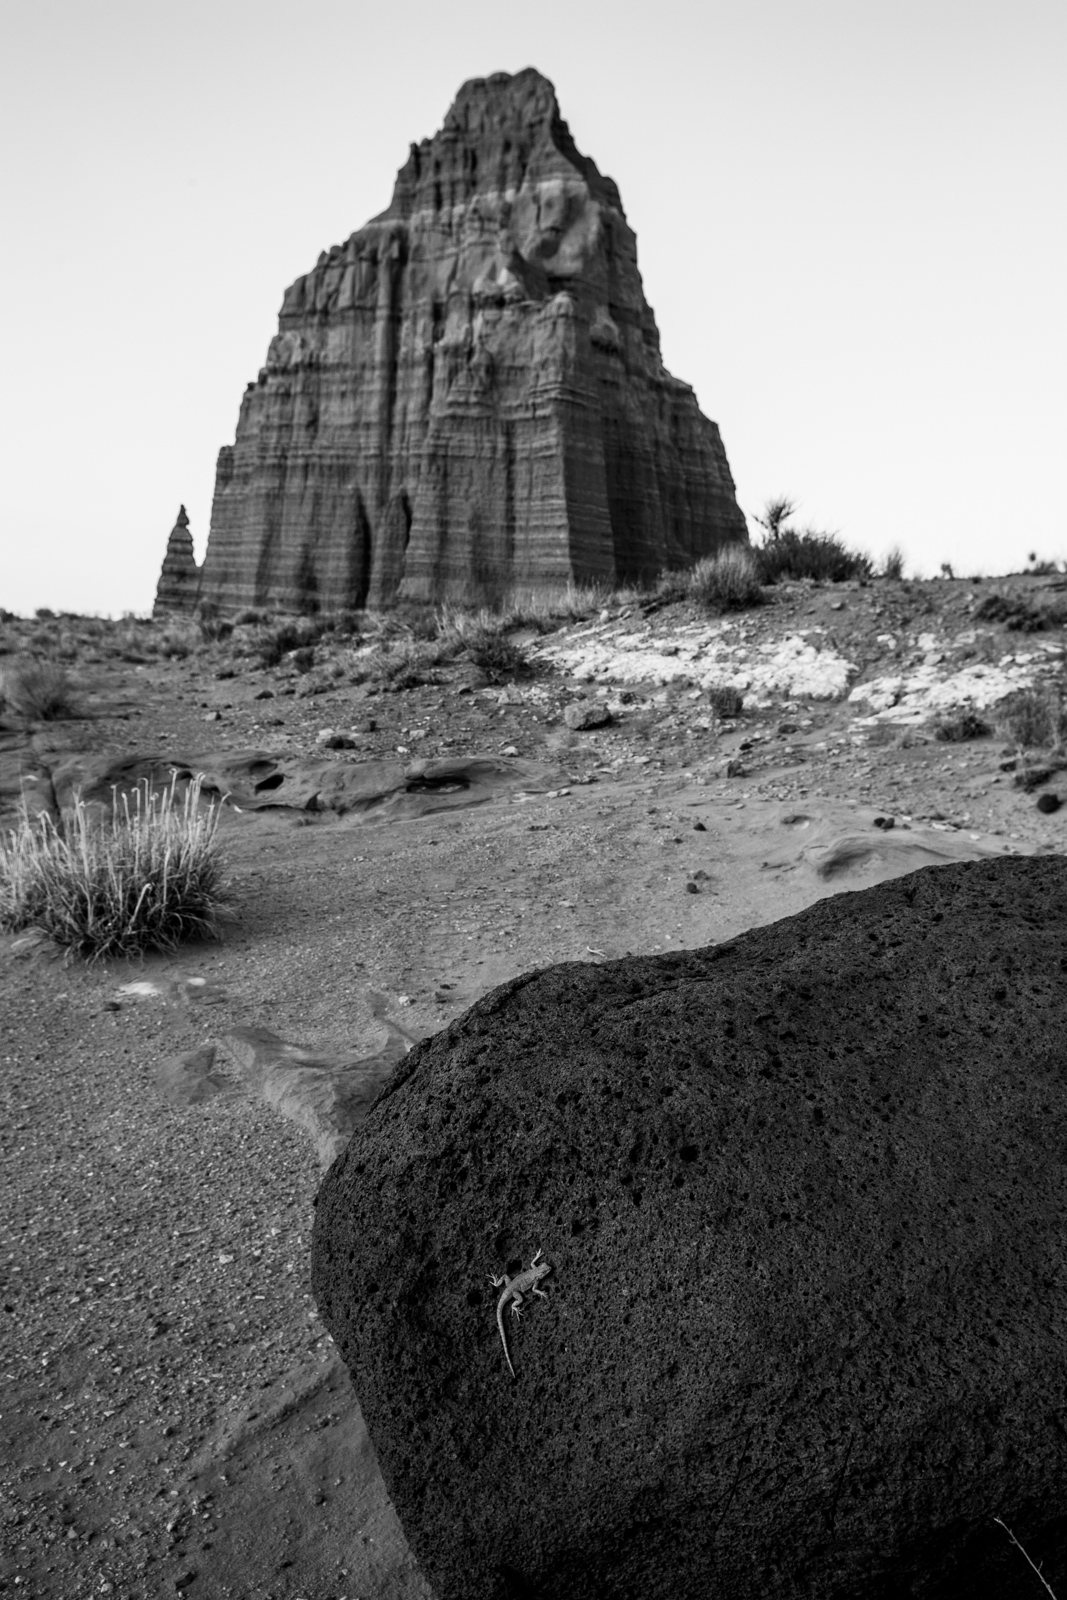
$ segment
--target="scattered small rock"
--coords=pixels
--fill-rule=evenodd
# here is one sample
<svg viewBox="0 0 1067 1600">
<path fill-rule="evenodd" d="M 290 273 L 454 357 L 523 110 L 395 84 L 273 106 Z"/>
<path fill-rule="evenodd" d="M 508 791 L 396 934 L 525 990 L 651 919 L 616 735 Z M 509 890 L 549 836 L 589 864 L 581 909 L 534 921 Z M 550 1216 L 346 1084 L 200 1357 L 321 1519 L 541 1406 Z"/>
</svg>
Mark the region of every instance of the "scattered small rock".
<svg viewBox="0 0 1067 1600">
<path fill-rule="evenodd" d="M 694 881 L 690 880 L 685 883 L 685 892 L 692 894 L 697 894 L 700 892 L 699 885 Z"/>
<path fill-rule="evenodd" d="M 872 820 L 874 827 L 888 831 L 894 828 L 895 824 L 895 818 L 891 816 L 889 817 L 879 816 Z"/>
<path fill-rule="evenodd" d="M 222 721 L 222 712 L 215 710 L 205 713 L 202 720 L 212 723 L 217 723 Z"/>
<path fill-rule="evenodd" d="M 256 700 L 263 700 L 270 699 L 275 697 L 274 691 L 267 687 L 258 690 L 252 698 Z"/>
<path fill-rule="evenodd" d="M 610 711 L 606 705 L 583 701 L 574 701 L 566 707 L 563 715 L 566 726 L 574 731 L 592 730 L 610 724 L 613 719 Z"/>
<path fill-rule="evenodd" d="M 693 830 L 702 832 L 707 831 L 706 826 L 702 821 L 696 820 L 693 824 Z"/>
<path fill-rule="evenodd" d="M 1037 809 L 1044 814 L 1051 814 L 1057 811 L 1062 803 L 1058 795 L 1052 792 L 1048 792 L 1039 796 L 1036 803 Z"/>
<path fill-rule="evenodd" d="M 742 777 L 746 775 L 746 769 L 742 761 L 736 758 L 728 761 L 725 768 L 725 775 L 727 778 L 738 777 Z"/>
<path fill-rule="evenodd" d="M 316 737 L 316 743 L 321 748 L 333 750 L 344 750 L 357 748 L 357 740 L 349 735 L 328 728 L 320 730 Z"/>
</svg>

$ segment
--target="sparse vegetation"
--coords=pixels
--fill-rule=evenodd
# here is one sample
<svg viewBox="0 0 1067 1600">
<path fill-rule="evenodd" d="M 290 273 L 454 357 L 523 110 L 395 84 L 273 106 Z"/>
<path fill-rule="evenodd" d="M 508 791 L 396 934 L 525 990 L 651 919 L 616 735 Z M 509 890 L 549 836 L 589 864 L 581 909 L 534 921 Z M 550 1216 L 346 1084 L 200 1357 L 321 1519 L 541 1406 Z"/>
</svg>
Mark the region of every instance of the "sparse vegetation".
<svg viewBox="0 0 1067 1600">
<path fill-rule="evenodd" d="M 80 800 L 55 823 L 47 813 L 33 818 L 24 806 L 18 825 L 0 841 L 0 927 L 12 932 L 38 927 L 68 952 L 94 959 L 105 956 L 131 957 L 153 949 L 169 950 L 190 939 L 217 936 L 218 918 L 226 900 L 216 836 L 219 812 L 215 804 L 201 811 L 199 778 L 178 798 L 175 780 L 166 791 L 154 792 L 146 782 L 130 795 L 116 796 L 110 816 Z"/>
<path fill-rule="evenodd" d="M 976 620 L 1003 622 L 1010 631 L 1036 632 L 1067 625 L 1067 605 L 1061 602 L 1034 603 L 1022 596 L 994 592 L 979 603 L 973 614 Z"/>
<path fill-rule="evenodd" d="M 310 618 L 286 619 L 273 625 L 266 625 L 255 639 L 253 649 L 264 667 L 275 667 L 289 651 L 313 647 L 322 637 L 324 629 L 317 620 Z"/>
<path fill-rule="evenodd" d="M 1041 1566 L 1035 1563 L 1013 1531 L 1000 1517 L 996 1516 L 993 1520 L 1002 1527 L 1007 1534 L 1013 1545 L 1017 1548 L 1049 1595 L 1056 1600 L 1055 1592 L 1043 1574 Z"/>
<path fill-rule="evenodd" d="M 655 593 L 658 602 L 692 601 L 715 611 L 746 609 L 762 604 L 765 598 L 761 588 L 755 555 L 748 545 L 731 544 L 700 560 L 693 567 L 665 572 L 658 581 Z"/>
<path fill-rule="evenodd" d="M 935 739 L 942 742 L 962 742 L 989 736 L 993 728 L 973 711 L 965 710 L 952 714 L 946 714 L 936 719 L 933 729 Z"/>
<path fill-rule="evenodd" d="M 532 668 L 526 653 L 500 630 L 484 627 L 474 631 L 464 642 L 466 653 L 472 663 L 482 671 L 491 682 L 499 682 L 528 674 Z"/>
<path fill-rule="evenodd" d="M 5 704 L 18 715 L 31 720 L 50 721 L 77 716 L 74 688 L 66 671 L 58 662 L 26 660 L 4 669 L 0 685 L 0 696 Z"/>
<path fill-rule="evenodd" d="M 899 546 L 893 546 L 883 559 L 880 575 L 887 579 L 897 581 L 902 579 L 904 575 L 904 555 Z"/>
<path fill-rule="evenodd" d="M 738 717 L 743 709 L 743 695 L 731 686 L 716 686 L 708 689 L 707 696 L 711 708 L 718 717 L 724 719 L 732 719 Z"/>
<path fill-rule="evenodd" d="M 872 576 L 874 569 L 870 558 L 861 553 L 850 551 L 835 534 L 822 533 L 809 528 L 799 530 L 785 526 L 796 512 L 796 504 L 785 496 L 766 503 L 763 515 L 754 518 L 765 530 L 765 539 L 753 550 L 759 581 L 763 584 L 773 584 L 784 578 L 796 580 L 808 578 L 823 582 L 839 582 Z"/>
<path fill-rule="evenodd" d="M 1019 752 L 1040 751 L 1062 756 L 1067 746 L 1067 701 L 1062 680 L 1037 687 L 1017 690 L 999 703 L 995 715 L 997 731 L 1001 736 L 1010 740 Z"/>
</svg>

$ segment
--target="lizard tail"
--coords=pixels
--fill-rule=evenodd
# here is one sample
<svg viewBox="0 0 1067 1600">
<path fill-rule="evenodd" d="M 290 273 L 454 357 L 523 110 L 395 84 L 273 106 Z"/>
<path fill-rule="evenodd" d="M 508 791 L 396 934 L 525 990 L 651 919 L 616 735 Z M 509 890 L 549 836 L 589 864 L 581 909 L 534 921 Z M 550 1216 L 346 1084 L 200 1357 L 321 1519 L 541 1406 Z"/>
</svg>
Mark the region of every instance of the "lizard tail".
<svg viewBox="0 0 1067 1600">
<path fill-rule="evenodd" d="M 507 1345 L 506 1334 L 500 1309 L 498 1306 L 497 1317 L 498 1327 L 505 1357 L 509 1370 L 513 1378 L 516 1376 L 510 1358 Z"/>
</svg>

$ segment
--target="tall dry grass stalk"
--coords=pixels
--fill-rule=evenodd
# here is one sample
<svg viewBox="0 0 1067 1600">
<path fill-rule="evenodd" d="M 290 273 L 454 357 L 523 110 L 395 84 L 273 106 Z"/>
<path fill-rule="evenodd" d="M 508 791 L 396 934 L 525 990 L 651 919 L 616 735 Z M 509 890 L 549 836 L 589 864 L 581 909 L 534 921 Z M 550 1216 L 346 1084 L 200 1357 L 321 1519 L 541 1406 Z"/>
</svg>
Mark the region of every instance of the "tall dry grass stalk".
<svg viewBox="0 0 1067 1600">
<path fill-rule="evenodd" d="M 154 793 L 146 781 L 132 795 L 116 795 L 110 816 L 102 817 L 79 797 L 57 824 L 46 813 L 32 818 L 25 806 L 17 826 L 0 843 L 0 926 L 9 932 L 38 927 L 67 951 L 91 958 L 134 956 L 150 950 L 171 950 L 188 939 L 218 937 L 218 918 L 227 900 L 217 840 L 219 806 L 200 807 L 201 781 L 198 777 L 179 799 L 175 779 L 166 790 Z"/>
</svg>

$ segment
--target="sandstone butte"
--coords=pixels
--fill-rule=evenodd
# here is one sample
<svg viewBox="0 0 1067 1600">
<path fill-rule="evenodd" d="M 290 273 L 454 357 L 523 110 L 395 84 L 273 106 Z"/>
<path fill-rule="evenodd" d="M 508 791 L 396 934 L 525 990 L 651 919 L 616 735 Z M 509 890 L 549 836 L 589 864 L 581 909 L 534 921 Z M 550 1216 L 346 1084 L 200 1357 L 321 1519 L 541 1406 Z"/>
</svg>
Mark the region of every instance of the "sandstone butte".
<svg viewBox="0 0 1067 1600">
<path fill-rule="evenodd" d="M 198 596 L 226 609 L 257 605 L 336 612 L 404 598 L 492 603 L 513 586 L 632 581 L 690 562 L 748 535 L 717 426 L 702 415 L 692 389 L 665 371 L 654 314 L 645 300 L 630 228 L 615 183 L 577 150 L 548 79 L 530 69 L 465 82 L 437 135 L 411 147 L 388 208 L 288 288 L 265 365 L 243 398 L 234 444 L 220 450 L 208 546 Z"/>
</svg>

